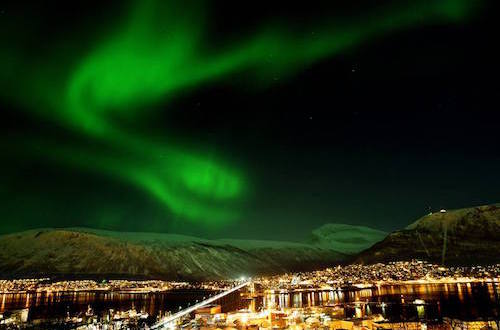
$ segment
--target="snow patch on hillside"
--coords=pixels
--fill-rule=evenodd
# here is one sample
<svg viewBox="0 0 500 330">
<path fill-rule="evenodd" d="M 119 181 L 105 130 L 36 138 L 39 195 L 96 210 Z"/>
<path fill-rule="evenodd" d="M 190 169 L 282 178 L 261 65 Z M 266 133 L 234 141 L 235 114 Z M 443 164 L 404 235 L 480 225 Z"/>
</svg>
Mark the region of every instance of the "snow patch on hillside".
<svg viewBox="0 0 500 330">
<path fill-rule="evenodd" d="M 374 229 L 368 227 L 343 224 L 329 223 L 331 224 L 326 224 L 315 230 L 313 230 L 310 242 L 318 247 L 331 249 L 340 252 L 348 254 L 354 254 L 370 247 L 374 244 L 382 240 L 387 236 L 386 232 Z"/>
</svg>

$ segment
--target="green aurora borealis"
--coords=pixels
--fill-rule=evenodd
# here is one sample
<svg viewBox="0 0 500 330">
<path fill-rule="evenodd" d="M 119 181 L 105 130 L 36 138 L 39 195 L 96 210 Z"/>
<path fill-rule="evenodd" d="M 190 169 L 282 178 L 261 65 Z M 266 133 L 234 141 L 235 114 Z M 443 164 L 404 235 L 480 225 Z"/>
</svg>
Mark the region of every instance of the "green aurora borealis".
<svg viewBox="0 0 500 330">
<path fill-rule="evenodd" d="M 196 147 L 185 145 L 167 131 L 161 138 L 131 128 L 127 123 L 150 116 L 157 103 L 166 102 L 201 86 L 219 80 L 228 80 L 238 76 L 256 88 L 264 88 L 275 76 L 288 77 L 314 62 L 343 52 L 387 34 L 428 24 L 451 23 L 463 20 L 477 12 L 479 0 L 446 0 L 442 1 L 414 1 L 410 4 L 382 6 L 372 13 L 346 18 L 336 18 L 293 29 L 284 20 L 264 22 L 250 34 L 230 38 L 222 43 L 213 42 L 208 25 L 210 15 L 205 6 L 180 2 L 138 1 L 127 6 L 128 11 L 94 33 L 88 33 L 79 47 L 65 47 L 76 41 L 58 40 L 47 46 L 50 50 L 39 56 L 33 56 L 13 47 L 4 47 L 1 52 L 2 63 L 8 64 L 0 77 L 3 96 L 34 116 L 62 127 L 88 142 L 76 145 L 61 140 L 29 138 L 8 144 L 13 153 L 27 154 L 44 160 L 106 175 L 139 188 L 154 198 L 179 219 L 214 226 L 244 217 L 240 205 L 251 198 L 255 189 L 244 165 L 233 163 L 225 155 L 213 152 L 200 141 Z"/>
</svg>

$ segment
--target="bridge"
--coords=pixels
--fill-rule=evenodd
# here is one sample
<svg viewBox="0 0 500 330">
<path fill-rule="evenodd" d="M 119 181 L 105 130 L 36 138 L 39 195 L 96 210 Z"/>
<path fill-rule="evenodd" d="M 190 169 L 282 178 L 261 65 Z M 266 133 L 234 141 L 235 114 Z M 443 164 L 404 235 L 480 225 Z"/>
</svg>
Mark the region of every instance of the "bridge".
<svg viewBox="0 0 500 330">
<path fill-rule="evenodd" d="M 247 281 L 240 284 L 228 290 L 222 292 L 192 306 L 182 310 L 169 316 L 165 317 L 150 328 L 153 329 L 164 329 L 173 328 L 175 324 L 175 321 L 182 317 L 187 315 L 202 307 L 212 303 L 222 298 L 227 295 L 239 290 L 244 287 L 250 284 L 252 281 Z"/>
</svg>

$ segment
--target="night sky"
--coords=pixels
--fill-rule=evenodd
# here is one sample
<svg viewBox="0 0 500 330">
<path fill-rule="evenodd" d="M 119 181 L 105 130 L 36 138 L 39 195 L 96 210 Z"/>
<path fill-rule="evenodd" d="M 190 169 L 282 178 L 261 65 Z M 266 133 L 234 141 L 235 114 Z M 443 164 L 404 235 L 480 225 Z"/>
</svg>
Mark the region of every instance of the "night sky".
<svg viewBox="0 0 500 330">
<path fill-rule="evenodd" d="M 308 1 L 293 5 L 288 2 L 152 1 L 119 1 L 41 1 L 0 3 L 0 103 L 1 111 L 0 233 L 43 227 L 89 227 L 125 231 L 171 232 L 208 237 L 261 238 L 303 240 L 311 230 L 328 222 L 364 225 L 388 231 L 400 229 L 431 210 L 465 207 L 500 202 L 500 121 L 496 67 L 499 61 L 494 54 L 496 18 L 489 2 L 477 0 L 407 1 Z"/>
</svg>

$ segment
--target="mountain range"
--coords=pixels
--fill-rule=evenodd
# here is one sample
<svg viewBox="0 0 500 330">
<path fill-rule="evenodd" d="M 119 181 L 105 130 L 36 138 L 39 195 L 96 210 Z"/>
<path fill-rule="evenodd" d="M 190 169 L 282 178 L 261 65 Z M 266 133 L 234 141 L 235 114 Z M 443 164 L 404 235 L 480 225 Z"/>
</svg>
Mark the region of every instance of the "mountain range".
<svg viewBox="0 0 500 330">
<path fill-rule="evenodd" d="M 65 228 L 63 229 L 38 229 L 0 236 L 0 277 L 39 276 L 96 276 L 107 275 L 121 277 L 139 277 L 184 280 L 199 280 L 229 278 L 236 278 L 241 276 L 313 269 L 339 263 L 347 258 L 348 254 L 356 250 L 355 244 L 350 244 L 346 251 L 338 251 L 339 245 L 328 246 L 327 242 L 335 235 L 330 229 L 323 237 L 318 231 L 314 236 L 319 244 L 279 241 L 224 239 L 210 240 L 189 236 L 170 234 L 115 232 L 85 228 Z M 352 227 L 350 233 L 361 232 L 357 237 L 362 237 L 364 231 L 370 231 L 359 227 Z M 367 236 L 357 250 L 361 250 L 371 237 Z M 343 231 L 347 230 L 343 224 Z"/>
<path fill-rule="evenodd" d="M 60 228 L 36 229 L 0 236 L 0 278 L 35 276 L 147 278 L 156 278 L 176 280 L 201 280 L 234 278 L 264 274 L 311 270 L 349 262 L 362 263 L 371 263 L 418 259 L 450 265 L 462 265 L 498 263 L 500 247 L 500 203 L 484 206 L 436 212 L 426 215 L 403 229 L 388 234 L 382 231 L 366 227 L 341 224 L 327 224 L 313 230 L 306 242 L 296 242 L 261 240 L 223 239 L 210 240 L 196 237 L 173 234 L 116 232 L 86 228 Z"/>
</svg>

